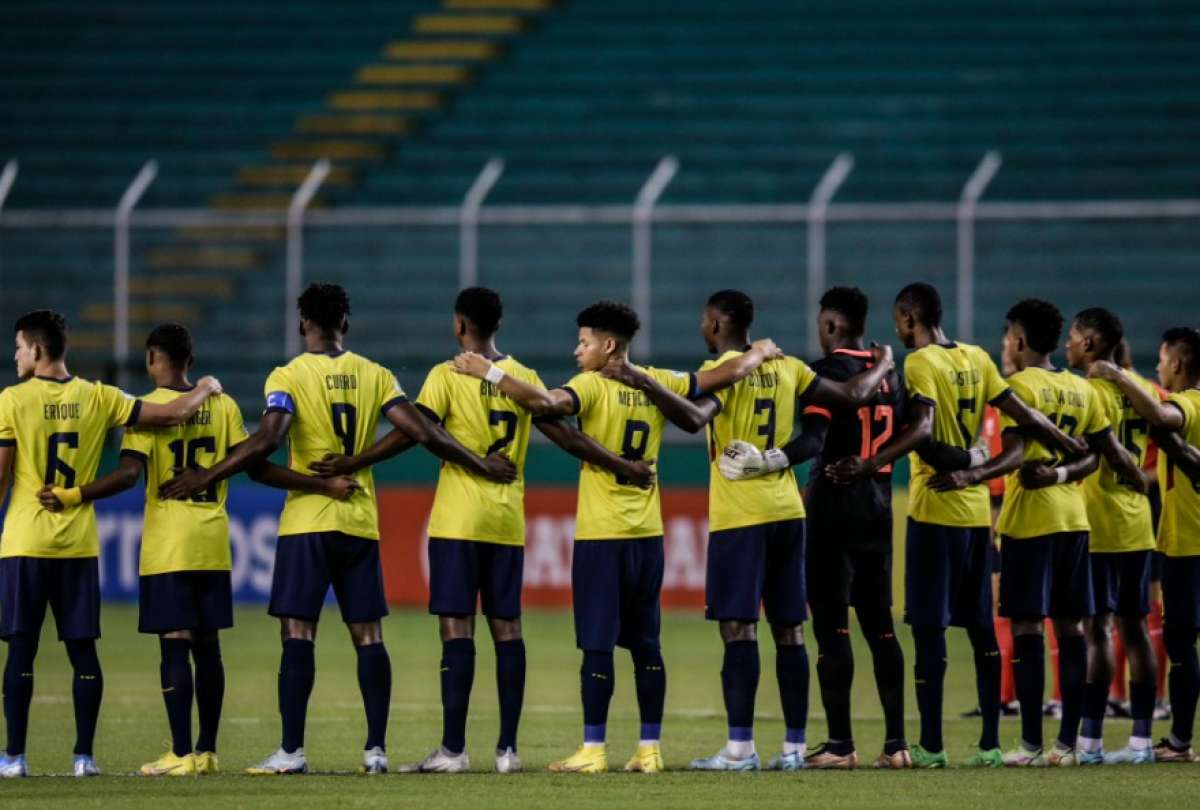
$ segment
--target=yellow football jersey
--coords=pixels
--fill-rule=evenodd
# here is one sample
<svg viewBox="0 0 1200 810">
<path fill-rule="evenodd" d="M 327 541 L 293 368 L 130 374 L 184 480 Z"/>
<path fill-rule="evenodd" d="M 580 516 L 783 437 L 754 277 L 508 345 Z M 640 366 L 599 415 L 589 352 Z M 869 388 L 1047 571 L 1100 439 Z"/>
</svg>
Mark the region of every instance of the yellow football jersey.
<svg viewBox="0 0 1200 810">
<path fill-rule="evenodd" d="M 48 483 L 70 489 L 94 481 L 107 433 L 112 427 L 135 424 L 141 403 L 115 387 L 71 377 L 64 380 L 35 377 L 0 391 L 0 444 L 16 447 L 12 490 L 0 544 L 0 557 L 82 558 L 99 556 L 99 541 L 93 503 L 86 503 L 55 513 L 41 508 L 37 492 Z"/>
<path fill-rule="evenodd" d="M 391 371 L 355 353 L 344 351 L 335 355 L 312 352 L 305 353 L 272 372 L 265 383 L 266 411 L 284 411 L 294 415 L 289 431 L 289 467 L 300 474 L 311 475 L 308 465 L 329 453 L 352 455 L 373 444 L 379 418 L 389 407 L 407 400 Z M 334 531 L 370 539 L 379 539 L 378 516 L 372 473 L 369 468 L 354 474 L 362 489 L 343 502 L 315 493 L 289 492 L 279 523 L 279 536 Z"/>
<path fill-rule="evenodd" d="M 1200 481 L 1193 481 L 1173 465 L 1164 453 L 1159 451 L 1158 472 L 1160 484 L 1163 488 L 1163 506 L 1159 526 L 1158 547 L 1166 556 L 1178 557 L 1200 555 Z M 1192 446 L 1200 446 L 1200 390 L 1190 389 L 1185 391 L 1171 394 L 1167 401 L 1174 404 L 1183 413 L 1184 423 L 1179 435 Z"/>
<path fill-rule="evenodd" d="M 1083 480 L 1087 517 L 1090 528 L 1090 551 L 1099 553 L 1135 551 L 1155 548 L 1155 544 L 1149 499 L 1122 483 L 1106 459 L 1101 458 L 1099 470 Z M 1114 382 L 1098 379 L 1089 379 L 1103 411 L 1116 435 L 1141 468 L 1148 442 L 1148 424 L 1133 409 L 1127 398 Z M 1153 385 L 1138 377 L 1139 385 L 1153 397 L 1159 397 Z"/>
<path fill-rule="evenodd" d="M 659 454 L 665 417 L 644 393 L 603 377 L 595 372 L 584 372 L 573 377 L 563 388 L 572 394 L 581 430 L 609 450 L 628 459 L 643 459 L 653 464 Z M 642 489 L 599 467 L 584 462 L 580 474 L 575 540 L 630 539 L 663 535 L 663 529 L 658 482 L 651 489 Z M 695 393 L 695 375 L 650 368 L 641 368 L 662 385 L 680 396 L 689 397 Z"/>
<path fill-rule="evenodd" d="M 437 421 L 466 448 L 479 455 L 502 451 L 517 467 L 518 479 L 510 484 L 502 484 L 480 477 L 456 464 L 442 463 L 428 529 L 429 537 L 489 542 L 508 545 L 524 545 L 525 533 L 523 469 L 530 437 L 532 419 L 530 413 L 512 401 L 491 383 L 456 373 L 449 362 L 431 368 L 415 404 Z M 507 356 L 493 362 L 509 376 L 538 387 L 545 388 L 537 373 Z"/>
<path fill-rule="evenodd" d="M 934 408 L 932 439 L 963 450 L 969 449 L 980 435 L 985 404 L 996 404 L 1011 393 L 988 353 L 978 346 L 960 343 L 930 344 L 907 355 L 904 366 L 905 382 L 911 399 L 928 404 Z M 914 520 L 933 524 L 958 527 L 987 527 L 991 525 L 990 502 L 986 485 L 982 484 L 958 491 L 938 492 L 928 488 L 927 481 L 938 472 L 913 452 L 910 456 L 909 514 Z"/>
<path fill-rule="evenodd" d="M 747 441 L 761 450 L 782 447 L 789 439 L 796 423 L 797 399 L 813 386 L 817 374 L 802 361 L 791 356 L 765 362 L 749 376 L 712 395 L 721 403 L 722 409 L 707 428 L 710 460 L 709 531 L 717 531 L 805 517 L 805 509 L 792 468 L 737 482 L 727 480 L 720 472 L 718 464 L 725 447 L 733 440 Z M 743 352 L 731 351 L 702 365 L 701 371 L 707 371 Z"/>
<path fill-rule="evenodd" d="M 226 504 L 228 481 L 224 480 L 187 500 L 159 500 L 157 488 L 173 477 L 172 468 L 190 466 L 210 467 L 222 460 L 232 448 L 248 438 L 240 410 L 233 398 L 224 394 L 209 398 L 185 425 L 157 430 L 133 429 L 126 431 L 120 454 L 140 458 L 146 467 L 146 505 L 138 574 L 145 576 L 181 571 L 231 569 L 229 526 Z M 159 387 L 144 398 L 147 403 L 168 403 L 181 396 L 182 390 Z"/>
<path fill-rule="evenodd" d="M 1008 381 L 1015 394 L 1032 409 L 1040 411 L 1069 436 L 1094 436 L 1112 427 L 1095 390 L 1087 380 L 1064 369 L 1049 370 L 1030 367 L 1012 375 Z M 996 531 L 1006 538 L 1019 539 L 1038 537 L 1062 532 L 1087 531 L 1089 527 L 1081 483 L 1071 482 L 1027 491 L 1021 484 L 1018 470 L 1006 476 L 1004 500 Z M 1023 461 L 1042 461 L 1053 464 L 1061 460 L 1059 455 L 1027 436 Z M 1016 426 L 1009 416 L 1001 416 L 1001 430 Z"/>
</svg>

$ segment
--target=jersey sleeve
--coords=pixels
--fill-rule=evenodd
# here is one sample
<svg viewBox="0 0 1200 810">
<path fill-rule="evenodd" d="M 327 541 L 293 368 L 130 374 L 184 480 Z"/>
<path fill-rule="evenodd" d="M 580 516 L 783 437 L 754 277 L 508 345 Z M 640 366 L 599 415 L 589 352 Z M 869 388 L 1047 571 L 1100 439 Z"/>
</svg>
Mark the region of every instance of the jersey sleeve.
<svg viewBox="0 0 1200 810">
<path fill-rule="evenodd" d="M 110 427 L 123 426 L 129 427 L 136 423 L 142 406 L 142 402 L 116 387 L 104 384 L 99 384 L 98 401 Z"/>
<path fill-rule="evenodd" d="M 447 374 L 456 372 L 450 372 L 446 364 L 439 364 L 430 370 L 415 401 L 415 405 L 432 420 L 439 423 L 443 423 L 449 414 L 451 397 Z"/>
<path fill-rule="evenodd" d="M 291 379 L 287 369 L 283 367 L 277 367 L 270 374 L 264 386 L 265 404 L 264 413 L 279 412 L 295 415 L 296 409 Z"/>
<path fill-rule="evenodd" d="M 1193 426 L 1197 417 L 1196 409 L 1192 401 L 1181 392 L 1171 394 L 1166 398 L 1166 402 L 1177 408 L 1180 412 L 1184 420 L 1179 433 L 1184 434 Z"/>
<path fill-rule="evenodd" d="M 726 404 L 727 397 L 732 388 L 732 386 L 713 392 L 708 392 L 702 396 L 714 398 L 723 409 Z M 718 359 L 711 359 L 704 362 L 699 369 L 697 373 L 701 373 L 715 368 L 722 362 Z"/>
<path fill-rule="evenodd" d="M 227 448 L 232 448 L 245 441 L 249 438 L 245 425 L 243 416 L 236 402 L 232 397 L 225 395 L 220 395 L 224 402 L 224 406 L 228 440 Z"/>
<path fill-rule="evenodd" d="M 810 367 L 818 377 L 840 382 L 844 382 L 849 376 L 848 370 L 842 364 L 823 357 Z M 804 416 L 818 417 L 827 421 L 832 421 L 832 412 L 830 408 L 809 402 L 804 404 L 802 412 Z"/>
<path fill-rule="evenodd" d="M 1030 407 L 1034 407 L 1035 397 L 1033 390 L 1024 380 L 1020 372 L 1010 377 L 1007 383 L 1013 394 Z M 1016 421 L 1006 413 L 1000 412 L 1000 424 L 1001 432 L 1018 427 Z"/>
<path fill-rule="evenodd" d="M 394 373 L 380 365 L 376 370 L 377 400 L 380 404 L 380 414 L 384 415 L 391 408 L 408 400 Z"/>
<path fill-rule="evenodd" d="M 803 397 L 810 392 L 817 380 L 817 374 L 809 365 L 802 360 L 789 356 L 788 361 L 794 369 L 796 380 L 795 396 L 799 398 Z"/>
<path fill-rule="evenodd" d="M 995 405 L 1011 394 L 1012 390 L 1010 386 L 1001 375 L 990 355 L 981 349 L 979 350 L 984 398 L 990 405 Z"/>
<path fill-rule="evenodd" d="M 131 428 L 124 433 L 120 449 L 120 456 L 130 456 L 140 459 L 143 463 L 148 460 L 152 452 L 154 444 L 154 432 L 143 429 Z"/>
<path fill-rule="evenodd" d="M 1112 421 L 1110 415 L 1110 410 L 1105 404 L 1105 399 L 1093 388 L 1090 392 L 1090 400 L 1087 415 L 1087 422 L 1083 429 L 1084 435 L 1089 436 L 1100 434 L 1107 430 L 1111 429 Z M 1116 410 L 1115 406 L 1112 410 Z"/>
<path fill-rule="evenodd" d="M 908 394 L 911 399 L 935 408 L 937 404 L 937 393 L 934 373 L 926 356 L 920 352 L 910 354 L 906 357 L 904 365 L 904 376 L 906 381 Z"/>
<path fill-rule="evenodd" d="M 578 415 L 586 413 L 594 407 L 601 395 L 599 376 L 591 372 L 578 374 L 561 387 L 571 396 L 574 401 L 573 415 Z"/>
<path fill-rule="evenodd" d="M 10 389 L 0 390 L 0 447 L 11 447 L 16 445 L 15 405 Z"/>
<path fill-rule="evenodd" d="M 656 368 L 647 368 L 647 373 L 666 389 L 679 396 L 691 400 L 698 392 L 696 374 Z"/>
</svg>

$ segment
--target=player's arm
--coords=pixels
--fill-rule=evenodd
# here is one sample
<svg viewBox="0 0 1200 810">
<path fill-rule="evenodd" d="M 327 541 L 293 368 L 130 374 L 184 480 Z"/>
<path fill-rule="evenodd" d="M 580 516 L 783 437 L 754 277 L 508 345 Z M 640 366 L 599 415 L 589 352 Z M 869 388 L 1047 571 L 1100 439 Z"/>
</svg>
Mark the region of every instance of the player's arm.
<svg viewBox="0 0 1200 810">
<path fill-rule="evenodd" d="M 1134 457 L 1117 441 L 1115 433 L 1109 428 L 1087 437 L 1088 444 L 1093 452 L 1103 456 L 1123 483 L 1141 494 L 1149 492 L 1150 484 Z"/>
<path fill-rule="evenodd" d="M 825 467 L 825 473 L 836 483 L 849 484 L 876 474 L 881 469 L 926 443 L 932 435 L 934 407 L 922 399 L 909 400 L 907 422 L 891 441 L 879 450 L 874 456 L 865 459 L 858 456 L 849 456 Z"/>
<path fill-rule="evenodd" d="M 167 427 L 181 425 L 197 412 L 208 398 L 221 393 L 222 389 L 218 379 L 206 375 L 198 381 L 193 389 L 168 403 L 154 403 L 142 401 L 130 426 L 149 427 Z"/>
<path fill-rule="evenodd" d="M 732 440 L 722 451 L 722 455 L 718 462 L 718 468 L 726 479 L 735 481 L 754 478 L 801 464 L 819 454 L 823 447 L 830 423 L 829 415 L 824 412 L 806 412 L 802 418 L 802 432 L 782 447 L 761 451 L 753 444 L 740 440 Z"/>
<path fill-rule="evenodd" d="M 112 472 L 90 483 L 80 487 L 66 488 L 48 485 L 39 490 L 38 497 L 40 504 L 49 511 L 56 512 L 85 503 L 114 496 L 134 487 L 145 470 L 145 457 L 140 454 L 126 452 L 121 454 L 117 468 Z"/>
<path fill-rule="evenodd" d="M 562 419 L 539 419 L 534 423 L 542 433 L 563 450 L 585 462 L 606 470 L 620 477 L 628 479 L 639 488 L 647 489 L 653 486 L 656 476 L 654 468 L 651 464 L 643 460 L 629 460 L 616 455 L 582 431 Z"/>
<path fill-rule="evenodd" d="M 347 500 L 357 491 L 361 491 L 361 485 L 350 475 L 340 475 L 325 477 L 303 474 L 269 461 L 263 461 L 246 469 L 247 475 L 254 481 L 276 489 L 322 495 L 337 500 Z"/>
<path fill-rule="evenodd" d="M 418 445 L 403 431 L 393 429 L 378 440 L 369 448 L 360 453 L 350 456 L 335 454 L 327 454 L 321 459 L 309 464 L 309 469 L 321 476 L 351 475 L 362 469 L 373 466 L 398 455 Z"/>
<path fill-rule="evenodd" d="M 1159 452 L 1164 452 L 1177 469 L 1189 478 L 1192 482 L 1200 481 L 1200 451 L 1194 446 L 1185 441 L 1178 432 L 1165 430 L 1158 430 L 1153 433 L 1153 440 L 1158 444 Z"/>
<path fill-rule="evenodd" d="M 490 382 L 495 385 L 509 398 L 534 415 L 557 415 L 564 416 L 574 414 L 575 400 L 568 392 L 562 389 L 548 390 L 515 378 L 507 374 L 481 355 L 471 352 L 464 352 L 454 358 L 453 365 L 456 372 Z"/>
<path fill-rule="evenodd" d="M 1025 437 L 1019 429 L 1005 429 L 1002 435 L 1002 449 L 1000 453 L 976 468 L 939 473 L 931 478 L 929 482 L 930 488 L 936 491 L 947 491 L 963 489 L 1006 474 L 1018 468 L 1023 460 L 1025 452 Z"/>
<path fill-rule="evenodd" d="M 12 480 L 12 471 L 16 448 L 14 444 L 0 443 L 0 508 L 2 508 L 7 498 Z"/>
<path fill-rule="evenodd" d="M 871 350 L 874 359 L 872 367 L 845 381 L 837 381 L 819 377 L 819 385 L 814 385 L 808 396 L 810 401 L 817 404 L 850 409 L 857 408 L 871 398 L 880 386 L 887 373 L 893 369 L 894 363 L 891 347 L 872 345 Z"/>
<path fill-rule="evenodd" d="M 186 498 L 218 482 L 265 461 L 281 446 L 293 421 L 293 413 L 280 409 L 269 409 L 264 413 L 257 430 L 246 440 L 240 443 L 221 461 L 209 468 L 191 468 L 179 471 L 177 475 L 159 487 L 159 497 L 166 499 L 181 499 Z"/>
<path fill-rule="evenodd" d="M 1018 396 L 1011 394 L 991 402 L 998 410 L 1012 419 L 1016 426 L 1025 431 L 1030 437 L 1040 441 L 1045 447 L 1058 450 L 1068 457 L 1080 456 L 1089 452 L 1087 442 L 1082 439 L 1069 436 L 1039 411 L 1030 407 Z"/>
<path fill-rule="evenodd" d="M 1074 482 L 1082 480 L 1096 471 L 1100 462 L 1099 454 L 1093 452 L 1057 466 L 1052 466 L 1042 461 L 1032 461 L 1023 463 L 1020 467 L 1020 478 L 1022 487 L 1029 490 L 1043 488 L 1061 483 Z"/>
<path fill-rule="evenodd" d="M 396 402 L 386 410 L 385 416 L 397 430 L 401 431 L 416 443 L 420 444 L 432 453 L 445 461 L 456 464 L 480 476 L 502 483 L 510 483 L 516 479 L 517 473 L 515 465 L 501 453 L 493 453 L 485 457 L 480 457 L 463 446 L 442 426 L 427 417 L 409 401 Z"/>
<path fill-rule="evenodd" d="M 710 393 L 729 387 L 748 376 L 764 362 L 768 360 L 782 358 L 784 355 L 782 351 L 770 338 L 755 341 L 749 350 L 729 359 L 710 369 L 698 372 L 696 376 L 697 387 L 701 392 Z"/>
<path fill-rule="evenodd" d="M 670 390 L 653 377 L 633 366 L 623 359 L 614 356 L 604 368 L 600 370 L 600 374 L 646 394 L 653 404 L 660 409 L 665 417 L 678 427 L 690 433 L 695 433 L 707 425 L 721 411 L 721 404 L 715 397 L 706 396 L 694 401 L 681 396 Z"/>
<path fill-rule="evenodd" d="M 1133 408 L 1148 424 L 1151 429 L 1179 430 L 1184 424 L 1183 414 L 1172 404 L 1162 401 L 1141 386 L 1134 378 L 1119 367 L 1108 361 L 1097 360 L 1090 365 L 1088 371 L 1089 377 L 1109 380 L 1117 385 L 1128 399 Z"/>
</svg>

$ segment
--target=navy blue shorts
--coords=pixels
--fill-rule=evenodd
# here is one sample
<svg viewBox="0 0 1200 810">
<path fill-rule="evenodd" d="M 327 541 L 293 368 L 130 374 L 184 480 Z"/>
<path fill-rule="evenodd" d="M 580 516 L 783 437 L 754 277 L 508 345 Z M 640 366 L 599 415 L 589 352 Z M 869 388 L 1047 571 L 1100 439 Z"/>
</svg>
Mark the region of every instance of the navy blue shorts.
<svg viewBox="0 0 1200 810">
<path fill-rule="evenodd" d="M 477 601 L 486 617 L 501 619 L 515 619 L 521 616 L 521 594 L 523 579 L 524 547 L 484 542 L 430 537 L 428 545 L 430 588 L 429 613 L 441 616 L 470 616 L 475 614 Z"/>
<path fill-rule="evenodd" d="M 661 618 L 660 599 L 664 567 L 663 537 L 657 536 L 627 540 L 583 540 L 574 542 L 572 569 L 572 594 L 577 648 L 585 651 L 608 652 L 619 646 L 629 649 L 659 648 Z"/>
<path fill-rule="evenodd" d="M 1148 550 L 1089 554 L 1096 614 L 1110 612 L 1122 618 L 1139 618 L 1147 616 L 1150 611 L 1149 584 L 1153 551 Z"/>
<path fill-rule="evenodd" d="M 1048 617 L 1054 619 L 1075 619 L 1095 614 L 1087 532 L 1064 532 L 1039 537 L 1018 539 L 1002 537 L 1003 550 L 1000 586 L 999 612 L 1001 616 L 1019 620 L 1030 620 Z"/>
<path fill-rule="evenodd" d="M 1163 576 L 1162 580 L 1164 624 L 1170 624 L 1177 627 L 1187 627 L 1200 628 L 1200 556 L 1171 557 L 1166 555 L 1163 560 Z"/>
<path fill-rule="evenodd" d="M 706 585 L 706 618 L 711 620 L 757 622 L 761 604 L 769 622 L 774 625 L 793 626 L 803 623 L 807 617 L 805 562 L 806 523 L 804 519 L 789 520 L 710 532 L 708 546 Z"/>
<path fill-rule="evenodd" d="M 160 634 L 178 630 L 215 631 L 233 627 L 233 613 L 230 571 L 181 571 L 139 577 L 139 633 Z"/>
<path fill-rule="evenodd" d="M 909 518 L 906 527 L 905 620 L 910 625 L 921 627 L 991 627 L 993 623 L 992 577 L 994 548 L 988 527 L 956 527 L 920 522 Z"/>
<path fill-rule="evenodd" d="M 331 585 L 337 599 L 344 623 L 373 622 L 388 614 L 378 541 L 349 535 L 339 532 L 321 532 L 281 536 L 277 545 L 269 607 L 269 615 L 317 621 Z"/>
<path fill-rule="evenodd" d="M 843 545 L 830 537 L 820 542 L 809 543 L 806 552 L 806 573 L 808 600 L 810 604 L 852 606 L 858 609 L 891 608 L 893 590 L 892 583 L 893 553 L 891 549 L 863 548 Z"/>
<path fill-rule="evenodd" d="M 98 558 L 66 558 L 9 557 L 0 559 L 0 638 L 6 639 L 16 635 L 39 637 L 48 605 L 54 616 L 59 640 L 95 639 L 100 637 L 100 595 Z"/>
</svg>

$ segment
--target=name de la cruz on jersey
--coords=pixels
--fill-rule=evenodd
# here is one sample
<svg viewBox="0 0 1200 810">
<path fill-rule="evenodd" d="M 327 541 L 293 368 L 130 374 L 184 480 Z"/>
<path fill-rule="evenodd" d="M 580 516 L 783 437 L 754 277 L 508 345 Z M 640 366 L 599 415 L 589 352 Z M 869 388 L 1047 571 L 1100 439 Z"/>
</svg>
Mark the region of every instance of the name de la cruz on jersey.
<svg viewBox="0 0 1200 810">
<path fill-rule="evenodd" d="M 1083 397 L 1078 391 L 1066 389 L 1042 388 L 1038 390 L 1039 404 L 1047 406 L 1057 406 L 1068 405 L 1080 408 L 1084 407 Z"/>
</svg>

